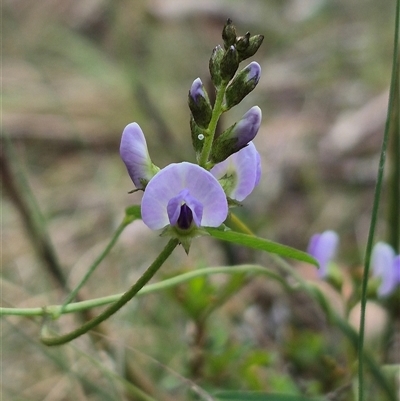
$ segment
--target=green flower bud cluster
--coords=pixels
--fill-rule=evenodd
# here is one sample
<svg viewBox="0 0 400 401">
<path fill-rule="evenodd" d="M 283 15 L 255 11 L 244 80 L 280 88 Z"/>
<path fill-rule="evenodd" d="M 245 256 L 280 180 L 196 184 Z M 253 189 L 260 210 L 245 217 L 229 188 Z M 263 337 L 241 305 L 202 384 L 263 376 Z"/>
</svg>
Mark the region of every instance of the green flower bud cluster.
<svg viewBox="0 0 400 401">
<path fill-rule="evenodd" d="M 209 62 L 209 69 L 212 83 L 216 91 L 216 98 L 215 105 L 211 104 L 206 90 L 199 77 L 194 81 L 189 92 L 188 102 L 191 113 L 190 127 L 193 144 L 199 164 L 209 169 L 215 164 L 224 160 L 247 145 L 252 139 L 258 129 L 254 130 L 254 123 L 240 124 L 241 129 L 237 129 L 236 124 L 221 134 L 219 139 L 214 136 L 219 116 L 241 102 L 256 86 L 260 77 L 261 69 L 258 63 L 253 62 L 238 72 L 240 62 L 254 55 L 261 46 L 264 36 L 260 35 L 251 36 L 249 32 L 242 36 L 237 36 L 236 29 L 231 19 L 228 19 L 222 30 L 223 46 L 217 45 L 213 50 Z M 249 114 L 258 117 L 258 110 Z"/>
</svg>

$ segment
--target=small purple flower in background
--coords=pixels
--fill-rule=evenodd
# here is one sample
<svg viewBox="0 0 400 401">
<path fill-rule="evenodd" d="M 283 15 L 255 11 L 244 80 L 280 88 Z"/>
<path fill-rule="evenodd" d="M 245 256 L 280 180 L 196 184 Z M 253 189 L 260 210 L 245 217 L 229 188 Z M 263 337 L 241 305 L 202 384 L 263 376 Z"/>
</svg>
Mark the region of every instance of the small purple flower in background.
<svg viewBox="0 0 400 401">
<path fill-rule="evenodd" d="M 322 233 L 318 233 L 313 235 L 310 240 L 308 245 L 307 252 L 316 259 L 319 263 L 320 267 L 318 273 L 320 278 L 325 278 L 328 273 L 328 265 L 334 257 L 336 253 L 339 242 L 339 237 L 337 233 L 333 231 L 329 230 Z"/>
<path fill-rule="evenodd" d="M 261 167 L 260 156 L 252 141 L 246 147 L 242 148 L 239 152 L 235 153 L 222 162 L 215 165 L 210 171 L 220 182 L 227 196 L 232 199 L 239 201 L 243 201 L 253 190 L 258 185 L 261 174 Z"/>
<path fill-rule="evenodd" d="M 228 209 L 225 193 L 216 178 L 209 172 L 197 165 L 186 162 L 169 165 L 156 174 L 148 184 L 144 193 L 141 206 L 142 218 L 145 224 L 151 229 L 156 230 L 161 229 L 169 225 L 176 228 L 180 232 L 202 226 L 217 227 L 221 225 L 227 217 Z"/>
<path fill-rule="evenodd" d="M 387 297 L 393 292 L 400 283 L 400 255 L 395 256 L 395 252 L 391 246 L 383 242 L 378 242 L 373 248 L 371 260 L 373 271 L 373 275 L 381 279 L 381 283 L 378 289 L 378 297 Z"/>
<path fill-rule="evenodd" d="M 148 152 L 146 140 L 140 126 L 136 123 L 131 123 L 125 127 L 122 135 L 120 147 L 120 154 L 122 159 L 133 182 L 137 189 L 144 190 L 147 184 L 160 169 L 152 163 Z"/>
</svg>

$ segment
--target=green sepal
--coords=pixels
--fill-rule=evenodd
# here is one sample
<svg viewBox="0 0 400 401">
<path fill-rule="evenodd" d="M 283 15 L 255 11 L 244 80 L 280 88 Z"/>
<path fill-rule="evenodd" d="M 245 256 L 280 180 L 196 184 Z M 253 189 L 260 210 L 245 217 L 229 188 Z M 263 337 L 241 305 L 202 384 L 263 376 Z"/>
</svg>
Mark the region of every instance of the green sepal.
<svg viewBox="0 0 400 401">
<path fill-rule="evenodd" d="M 211 77 L 211 79 L 215 87 L 217 88 L 221 85 L 222 81 L 221 75 L 220 72 L 220 65 L 225 53 L 223 49 L 220 45 L 217 45 L 213 50 L 212 54 L 209 61 L 209 69 Z"/>
<path fill-rule="evenodd" d="M 247 50 L 248 47 L 250 42 L 249 43 L 250 37 L 250 32 L 248 32 L 243 36 L 241 36 L 237 38 L 236 44 L 235 46 L 239 54 L 239 55 Z"/>
<path fill-rule="evenodd" d="M 202 89 L 203 89 L 204 96 L 198 96 L 197 102 L 194 100 L 189 91 L 188 100 L 188 104 L 191 111 L 194 119 L 199 127 L 203 128 L 207 128 L 211 119 L 212 115 L 212 107 L 206 90 L 203 85 Z"/>
<path fill-rule="evenodd" d="M 196 123 L 192 115 L 191 114 L 190 122 L 191 136 L 193 147 L 195 151 L 197 160 L 197 162 L 201 154 L 204 144 L 204 140 L 207 133 L 205 129 L 200 128 Z"/>
<path fill-rule="evenodd" d="M 257 52 L 261 45 L 264 39 L 264 35 L 255 35 L 251 37 L 250 36 L 248 46 L 243 50 L 239 50 L 239 48 L 237 48 L 238 50 L 239 62 L 251 57 Z"/>
<path fill-rule="evenodd" d="M 165 236 L 169 237 L 176 238 L 183 247 L 187 255 L 189 253 L 191 242 L 193 239 L 201 236 L 210 235 L 204 228 L 195 226 L 193 223 L 190 228 L 186 230 L 179 229 L 178 227 L 169 225 L 164 229 L 160 236 Z"/>
<path fill-rule="evenodd" d="M 233 125 L 226 130 L 214 140 L 213 146 L 211 151 L 210 158 L 211 162 L 216 164 L 221 162 L 228 158 L 231 155 L 237 152 L 241 149 L 247 145 L 247 143 L 240 147 L 238 144 L 239 140 L 232 132 L 237 124 L 238 123 L 234 123 Z"/>
<path fill-rule="evenodd" d="M 248 80 L 248 74 L 249 72 L 247 68 L 243 68 L 235 77 L 229 85 L 226 90 L 225 97 L 225 102 L 224 109 L 228 110 L 241 102 L 257 85 L 259 80 L 259 76 L 255 76 Z"/>
</svg>

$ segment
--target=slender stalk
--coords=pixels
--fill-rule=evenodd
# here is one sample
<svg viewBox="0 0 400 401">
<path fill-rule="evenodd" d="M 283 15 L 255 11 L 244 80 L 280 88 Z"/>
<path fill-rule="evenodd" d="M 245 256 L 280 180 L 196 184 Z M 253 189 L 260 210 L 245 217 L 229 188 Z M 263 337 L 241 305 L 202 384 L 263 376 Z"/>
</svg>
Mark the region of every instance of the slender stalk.
<svg viewBox="0 0 400 401">
<path fill-rule="evenodd" d="M 111 305 L 102 313 L 96 317 L 90 320 L 80 327 L 79 328 L 64 335 L 56 337 L 46 337 L 46 326 L 43 327 L 44 336 L 42 332 L 41 340 L 45 345 L 52 346 L 65 344 L 82 335 L 89 331 L 108 318 L 116 312 L 136 295 L 141 288 L 150 280 L 177 246 L 179 242 L 177 239 L 173 238 L 167 244 L 161 253 L 131 288 L 120 297 L 116 302 Z"/>
<path fill-rule="evenodd" d="M 360 327 L 358 349 L 358 374 L 359 386 L 358 401 L 364 401 L 364 353 L 363 349 L 364 345 L 365 321 L 367 297 L 367 288 L 371 255 L 380 199 L 383 180 L 383 176 L 389 139 L 390 125 L 392 118 L 392 114 L 394 110 L 394 100 L 398 90 L 396 75 L 399 53 L 398 45 L 399 39 L 400 7 L 400 0 L 397 0 L 396 8 L 395 25 L 394 50 L 390 91 L 387 117 L 381 151 L 373 204 L 370 226 L 365 255 L 365 260 L 362 284 Z"/>
<path fill-rule="evenodd" d="M 284 286 L 288 286 L 285 280 L 278 274 L 260 265 L 244 264 L 246 265 L 209 267 L 195 270 L 181 274 L 177 276 L 152 284 L 148 284 L 139 290 L 136 296 L 144 295 L 160 291 L 183 283 L 191 280 L 197 277 L 218 274 L 227 274 L 252 273 L 265 275 L 279 282 Z M 52 317 L 60 316 L 62 305 L 52 305 L 45 308 L 40 307 L 32 308 L 8 308 L 4 307 L 0 308 L 0 316 L 23 316 L 28 317 L 49 315 Z M 79 302 L 71 303 L 64 307 L 62 314 L 73 313 L 109 304 L 117 301 L 124 295 L 121 293 Z"/>
<path fill-rule="evenodd" d="M 206 168 L 212 147 L 217 126 L 220 117 L 224 110 L 223 111 L 222 105 L 226 89 L 228 82 L 222 84 L 220 88 L 217 90 L 216 97 L 213 110 L 211 119 L 209 125 L 207 129 L 207 133 L 205 136 L 203 148 L 199 160 L 199 165 L 204 168 Z"/>
<path fill-rule="evenodd" d="M 79 291 L 96 269 L 101 262 L 106 256 L 110 251 L 123 231 L 130 222 L 131 220 L 124 218 L 123 222 L 119 226 L 110 241 L 107 246 L 90 267 L 85 275 L 77 286 L 73 290 L 68 296 L 62 305 L 59 312 L 61 314 L 63 313 L 66 307 L 76 296 Z"/>
</svg>

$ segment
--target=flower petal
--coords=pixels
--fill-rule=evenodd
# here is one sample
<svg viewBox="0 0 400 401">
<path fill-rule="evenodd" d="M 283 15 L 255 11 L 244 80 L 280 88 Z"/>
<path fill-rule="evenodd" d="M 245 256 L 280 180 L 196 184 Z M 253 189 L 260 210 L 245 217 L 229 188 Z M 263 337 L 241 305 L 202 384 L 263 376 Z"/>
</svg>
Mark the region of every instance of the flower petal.
<svg viewBox="0 0 400 401">
<path fill-rule="evenodd" d="M 195 223 L 204 226 L 216 227 L 222 224 L 227 217 L 228 207 L 225 194 L 221 186 L 212 174 L 199 166 L 188 162 L 183 162 L 169 165 L 156 174 L 148 184 L 144 193 L 142 201 L 142 218 L 145 224 L 150 228 L 154 230 L 160 229 L 166 226 L 171 222 L 168 213 L 168 203 L 186 189 L 191 196 L 186 198 L 188 206 L 192 208 L 193 216 Z M 203 212 L 201 218 L 201 222 L 196 222 L 200 214 L 198 202 L 203 206 Z"/>
<path fill-rule="evenodd" d="M 175 197 L 171 199 L 168 203 L 167 207 L 167 211 L 170 223 L 172 226 L 176 225 L 180 216 L 181 212 L 181 208 L 184 203 L 190 208 L 192 213 L 192 217 L 196 226 L 200 227 L 203 211 L 203 205 L 199 201 L 192 197 L 187 189 L 184 189 Z"/>
<path fill-rule="evenodd" d="M 395 257 L 395 252 L 391 246 L 383 242 L 378 242 L 374 247 L 372 253 L 371 261 L 373 270 L 373 275 L 377 277 L 381 278 L 381 284 L 378 290 L 378 296 L 385 297 L 389 295 L 394 289 L 397 283 L 396 282 Z"/>
<path fill-rule="evenodd" d="M 222 162 L 214 166 L 210 171 L 217 179 L 221 179 L 225 176 L 230 177 L 233 185 L 229 185 L 225 186 L 227 196 L 238 201 L 243 201 L 253 190 L 255 186 L 259 183 L 261 172 L 260 156 L 253 143 L 251 141 L 249 144 L 238 152 L 230 156 Z"/>
<path fill-rule="evenodd" d="M 146 140 L 140 126 L 136 123 L 131 123 L 125 127 L 122 135 L 120 147 L 120 155 L 127 168 L 127 171 L 137 189 L 144 189 L 144 183 L 148 182 L 154 176 L 155 172 L 153 168 L 153 165 L 148 152 Z"/>
<path fill-rule="evenodd" d="M 311 237 L 308 247 L 307 252 L 315 258 L 319 262 L 320 268 L 318 271 L 320 277 L 322 278 L 327 275 L 327 267 L 329 263 L 334 257 L 336 253 L 339 241 L 338 234 L 333 231 L 329 230 L 320 234 L 316 234 Z"/>
</svg>

